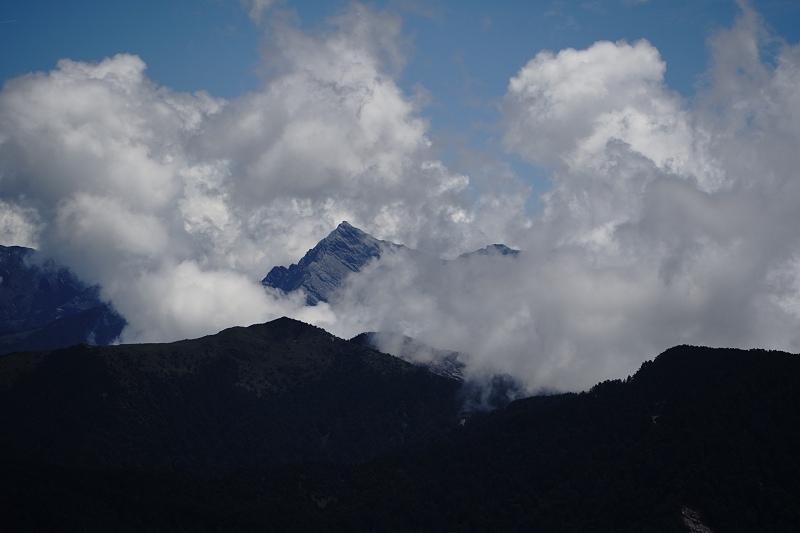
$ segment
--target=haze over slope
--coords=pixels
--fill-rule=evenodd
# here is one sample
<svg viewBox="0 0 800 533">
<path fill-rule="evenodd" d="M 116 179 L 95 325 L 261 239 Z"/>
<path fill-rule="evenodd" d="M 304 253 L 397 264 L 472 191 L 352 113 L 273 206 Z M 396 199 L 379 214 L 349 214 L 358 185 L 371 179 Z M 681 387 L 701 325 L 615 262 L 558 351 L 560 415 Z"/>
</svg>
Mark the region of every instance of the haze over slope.
<svg viewBox="0 0 800 533">
<path fill-rule="evenodd" d="M 87 284 L 101 283 L 103 294 L 128 321 L 124 341 L 164 341 L 199 336 L 288 314 L 347 337 L 366 331 L 393 329 L 438 347 L 474 351 L 474 372 L 507 372 L 534 388 L 582 389 L 604 378 L 633 373 L 643 356 L 680 343 L 800 350 L 800 210 L 800 150 L 800 47 L 769 32 L 750 3 L 741 0 L 737 21 L 709 36 L 710 64 L 696 94 L 685 99 L 665 83 L 666 64 L 651 42 L 600 41 L 584 48 L 536 52 L 509 77 L 496 117 L 496 144 L 545 175 L 552 187 L 534 191 L 505 162 L 483 161 L 480 153 L 462 160 L 478 163 L 448 167 L 430 134 L 423 87 L 411 95 L 399 83 L 409 52 L 400 17 L 357 3 L 317 27 L 304 28 L 270 2 L 249 2 L 264 33 L 265 78 L 258 90 L 227 100 L 202 92 L 180 94 L 147 78 L 145 58 L 123 53 L 93 64 L 64 58 L 51 70 L 8 79 L 0 93 L 0 230 L 3 243 L 34 246 L 70 265 Z M 262 290 L 259 281 L 271 266 L 294 263 L 344 219 L 374 236 L 447 259 L 498 242 L 526 251 L 515 261 L 469 260 L 462 272 L 446 279 L 395 254 L 355 278 L 338 306 L 305 307 L 305 300 Z M 385 267 L 400 274 L 386 280 Z"/>
</svg>

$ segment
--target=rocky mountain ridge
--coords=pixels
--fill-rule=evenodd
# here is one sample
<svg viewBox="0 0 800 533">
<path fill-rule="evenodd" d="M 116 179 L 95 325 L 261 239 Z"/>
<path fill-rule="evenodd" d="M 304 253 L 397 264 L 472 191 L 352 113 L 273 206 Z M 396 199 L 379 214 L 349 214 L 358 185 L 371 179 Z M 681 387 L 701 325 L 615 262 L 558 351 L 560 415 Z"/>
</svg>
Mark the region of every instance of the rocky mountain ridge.
<svg viewBox="0 0 800 533">
<path fill-rule="evenodd" d="M 53 349 L 79 343 L 96 344 L 108 344 L 118 337 L 125 324 L 124 319 L 108 304 L 100 299 L 100 286 L 87 286 L 67 267 L 33 249 L 16 246 L 0 246 L 0 355 L 16 351 Z"/>
<path fill-rule="evenodd" d="M 372 261 L 379 260 L 385 253 L 401 253 L 411 260 L 423 257 L 423 253 L 406 246 L 378 239 L 344 221 L 326 237 L 304 255 L 297 264 L 293 264 L 288 267 L 280 266 L 273 267 L 262 281 L 262 285 L 282 290 L 287 293 L 302 289 L 306 293 L 307 305 L 315 305 L 320 302 L 330 302 L 336 293 L 344 284 L 348 277 L 359 272 Z M 439 260 L 441 264 L 445 265 L 454 261 L 469 261 L 472 257 L 487 256 L 503 256 L 514 257 L 521 252 L 501 244 L 493 244 L 479 250 L 462 254 L 453 261 Z"/>
<path fill-rule="evenodd" d="M 315 305 L 320 302 L 328 302 L 332 293 L 341 286 L 347 277 L 352 273 L 358 272 L 373 259 L 377 259 L 388 250 L 394 251 L 407 248 L 401 245 L 377 239 L 344 221 L 326 237 L 304 255 L 297 264 L 293 264 L 288 267 L 278 266 L 273 267 L 262 281 L 262 285 L 276 288 L 288 293 L 302 288 L 306 294 L 308 305 Z"/>
</svg>

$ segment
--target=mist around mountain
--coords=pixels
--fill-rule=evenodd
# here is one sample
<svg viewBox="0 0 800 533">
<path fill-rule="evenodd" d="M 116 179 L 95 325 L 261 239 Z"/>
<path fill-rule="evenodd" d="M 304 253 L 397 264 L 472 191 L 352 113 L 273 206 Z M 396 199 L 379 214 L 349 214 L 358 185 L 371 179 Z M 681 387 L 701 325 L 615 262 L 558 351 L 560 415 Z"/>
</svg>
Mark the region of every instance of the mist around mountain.
<svg viewBox="0 0 800 533">
<path fill-rule="evenodd" d="M 477 256 L 491 256 L 495 255 L 506 256 L 514 256 L 519 255 L 520 251 L 509 247 L 503 244 L 494 244 L 486 246 L 486 247 L 472 252 L 468 252 L 460 255 L 457 259 L 468 260 L 472 257 Z"/>
<path fill-rule="evenodd" d="M 88 286 L 76 277 L 68 268 L 30 248 L 14 246 L 0 246 L 0 355 L 16 351 L 53 349 L 83 343 L 104 345 L 113 342 L 120 334 L 125 324 L 124 319 L 108 304 L 101 300 L 99 286 Z"/>
<path fill-rule="evenodd" d="M 443 260 L 405 246 L 377 239 L 344 221 L 312 249 L 295 265 L 273 267 L 262 281 L 262 285 L 288 292 L 302 291 L 306 296 L 307 305 L 314 306 L 321 302 L 329 303 L 335 311 L 342 314 L 346 323 L 349 311 L 361 312 L 359 290 L 380 291 L 389 299 L 403 289 L 392 284 L 392 279 L 404 276 L 403 269 L 408 267 L 428 271 L 434 279 L 457 275 L 466 278 L 466 283 L 481 283 L 477 276 L 470 276 L 470 267 L 483 260 L 499 257 L 515 258 L 520 252 L 502 244 L 493 244 L 472 252 L 465 253 L 451 260 Z M 470 354 L 433 347 L 400 331 L 386 330 L 362 332 L 350 339 L 355 342 L 393 355 L 436 374 L 463 380 L 467 378 Z M 511 376 L 480 371 L 471 373 L 468 378 L 472 398 L 470 410 L 485 410 L 500 407 L 525 394 L 525 387 Z M 372 282 L 351 292 L 359 275 L 369 275 Z M 403 267 L 397 269 L 397 259 Z"/>
<path fill-rule="evenodd" d="M 398 333 L 390 332 L 366 332 L 353 337 L 350 341 L 360 345 L 366 346 L 395 356 L 414 365 L 425 368 L 438 375 L 464 381 L 463 370 L 465 366 L 463 362 L 459 360 L 459 353 L 454 351 L 436 349 L 412 338 Z"/>
<path fill-rule="evenodd" d="M 285 292 L 290 292 L 300 289 L 305 291 L 308 305 L 315 305 L 320 302 L 328 302 L 333 292 L 340 288 L 350 274 L 358 272 L 370 261 L 378 258 L 387 251 L 408 250 L 405 246 L 379 240 L 344 221 L 339 226 L 313 248 L 307 252 L 299 262 L 288 267 L 278 266 L 273 267 L 262 281 L 262 285 L 279 289 Z"/>
<path fill-rule="evenodd" d="M 342 289 L 351 275 L 359 272 L 372 261 L 379 260 L 385 253 L 396 253 L 403 254 L 412 261 L 424 258 L 430 263 L 430 258 L 421 252 L 402 245 L 377 239 L 344 221 L 340 225 L 301 258 L 299 262 L 288 267 L 278 266 L 273 267 L 262 281 L 262 285 L 279 289 L 287 293 L 299 290 L 305 291 L 308 305 L 315 305 L 320 302 L 330 302 L 338 290 Z M 520 252 L 501 244 L 493 244 L 479 250 L 462 254 L 456 260 L 464 262 L 475 256 L 515 256 Z M 450 261 L 438 260 L 443 265 Z"/>
<path fill-rule="evenodd" d="M 260 531 L 602 531 L 706 531 L 794 531 L 800 520 L 800 393 L 800 356 L 786 353 L 678 346 L 645 363 L 634 376 L 599 383 L 586 392 L 529 397 L 487 414 L 463 418 L 453 411 L 460 384 L 295 321 L 283 319 L 266 324 L 228 330 L 202 339 L 162 345 L 88 347 L 8 356 L 0 360 L 0 465 L 0 512 L 10 530 Z"/>
<path fill-rule="evenodd" d="M 0 355 L 20 351 L 64 348 L 78 344 L 105 345 L 114 343 L 127 323 L 109 304 L 100 300 L 100 286 L 86 286 L 66 267 L 34 250 L 20 247 L 1 247 L 0 255 L 0 288 Z M 344 290 L 350 277 L 385 254 L 403 254 L 407 259 L 435 268 L 468 263 L 476 258 L 488 256 L 515 256 L 520 252 L 498 243 L 473 252 L 463 254 L 453 261 L 436 260 L 408 247 L 377 239 L 344 221 L 304 256 L 296 265 L 274 267 L 262 281 L 262 285 L 277 288 L 285 292 L 303 291 L 309 306 L 334 300 L 338 292 Z M 439 375 L 465 379 L 465 356 L 453 351 L 432 348 L 424 343 L 398 333 L 383 331 L 366 333 L 355 338 L 365 346 L 394 355 Z M 472 382 L 475 409 L 496 408 L 519 396 L 520 390 L 499 403 L 487 400 L 505 398 L 495 385 L 503 382 L 502 390 L 513 379 L 496 376 L 487 378 L 482 385 Z"/>
<path fill-rule="evenodd" d="M 437 375 L 459 380 L 462 384 L 460 395 L 462 403 L 462 413 L 466 415 L 489 412 L 506 406 L 513 401 L 531 395 L 520 381 L 507 374 L 479 375 L 465 375 L 466 366 L 459 352 L 434 348 L 413 338 L 394 332 L 365 332 L 349 340 L 357 344 L 365 346 L 393 355 L 418 367 L 424 368 Z"/>
<path fill-rule="evenodd" d="M 164 344 L 93 346 L 86 344 L 5 355 L 0 361 L 0 514 L 9 530 L 152 531 L 365 531 L 794 531 L 800 520 L 800 356 L 781 352 L 678 346 L 643 364 L 634 375 L 599 383 L 586 392 L 525 396 L 524 389 L 510 375 L 488 375 L 482 382 L 464 374 L 466 354 L 436 349 L 402 334 L 372 331 L 346 341 L 316 327 L 284 317 L 265 324 L 232 328 L 207 337 Z M 23 259 L 33 251 L 12 250 L 2 272 L 5 322 L 25 329 L 6 334 L 34 342 L 40 331 L 57 332 L 61 343 L 104 319 L 104 307 L 94 305 L 100 289 L 83 286 L 66 268 Z M 348 277 L 393 247 L 344 224 L 306 256 L 304 283 L 324 289 L 318 296 L 331 297 Z M 515 251 L 495 245 L 454 259 L 453 264 L 490 254 L 515 256 Z"/>
</svg>

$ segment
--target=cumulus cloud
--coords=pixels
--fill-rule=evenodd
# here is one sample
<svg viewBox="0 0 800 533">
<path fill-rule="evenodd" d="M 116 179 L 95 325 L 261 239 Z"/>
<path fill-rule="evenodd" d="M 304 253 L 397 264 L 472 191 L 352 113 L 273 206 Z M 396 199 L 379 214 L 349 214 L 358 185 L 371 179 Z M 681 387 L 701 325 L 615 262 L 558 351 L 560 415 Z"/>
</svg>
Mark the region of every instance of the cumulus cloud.
<svg viewBox="0 0 800 533">
<path fill-rule="evenodd" d="M 473 209 L 465 193 L 469 186 L 469 177 L 452 173 L 431 156 L 426 124 L 412 96 L 404 94 L 393 78 L 403 63 L 400 21 L 394 17 L 374 12 L 355 3 L 348 12 L 335 18 L 321 32 L 310 34 L 284 24 L 272 29 L 268 57 L 272 71 L 264 90 L 231 102 L 227 110 L 208 122 L 202 153 L 230 159 L 234 175 L 230 192 L 236 205 L 250 205 L 263 219 L 297 218 L 305 213 L 321 222 L 312 234 L 314 241 L 304 240 L 301 248 L 293 248 L 284 260 L 294 260 L 339 222 L 345 219 L 368 231 L 415 245 L 433 247 L 424 228 L 452 225 L 468 219 Z M 287 213 L 287 205 L 293 205 L 292 213 Z"/>
<path fill-rule="evenodd" d="M 800 190 L 797 115 L 800 105 L 795 88 L 800 77 L 800 46 L 781 44 L 772 56 L 763 47 L 776 44 L 750 6 L 744 4 L 734 27 L 717 32 L 710 41 L 712 60 L 704 89 L 690 104 L 668 88 L 664 81 L 665 64 L 649 42 L 598 42 L 586 49 L 539 53 L 510 80 L 503 106 L 506 147 L 535 165 L 550 169 L 554 187 L 542 195 L 543 213 L 517 244 L 525 250 L 517 257 L 475 257 L 468 262 L 428 263 L 396 254 L 381 259 L 355 278 L 333 308 L 345 330 L 398 329 L 439 347 L 462 350 L 471 374 L 508 373 L 522 379 L 531 390 L 546 388 L 581 389 L 599 380 L 632 374 L 642 361 L 677 343 L 800 350 L 797 320 L 800 315 L 800 239 L 794 230 L 800 222 L 796 205 Z"/>
<path fill-rule="evenodd" d="M 169 340 L 208 333 L 212 329 L 269 318 L 294 305 L 282 299 L 269 300 L 240 269 L 241 264 L 227 254 L 239 239 L 220 185 L 223 162 L 198 163 L 187 148 L 201 131 L 201 124 L 224 107 L 225 103 L 206 94 L 176 94 L 154 85 L 144 74 L 145 64 L 137 56 L 119 55 L 94 64 L 63 60 L 53 72 L 32 74 L 9 81 L 0 97 L 0 160 L 0 185 L 4 202 L 3 216 L 15 234 L 7 236 L 15 244 L 32 244 L 70 264 L 85 280 L 102 283 L 104 294 L 132 325 L 124 333 L 123 340 Z"/>
<path fill-rule="evenodd" d="M 8 81 L 0 95 L 0 196 L 5 243 L 35 245 L 72 266 L 85 280 L 102 284 L 103 294 L 129 321 L 123 341 L 163 341 L 211 333 L 228 326 L 258 322 L 286 314 L 318 320 L 327 317 L 323 309 L 303 310 L 301 300 L 263 292 L 258 283 L 271 266 L 294 260 L 344 218 L 379 235 L 425 247 L 458 247 L 461 241 L 480 238 L 467 224 L 475 211 L 468 198 L 469 177 L 453 173 L 431 156 L 426 124 L 414 102 L 394 81 L 404 62 L 400 20 L 355 3 L 317 32 L 302 32 L 285 16 L 264 21 L 269 74 L 260 90 L 227 102 L 204 93 L 176 93 L 149 80 L 143 59 L 124 53 L 93 64 L 64 59 L 51 72 L 30 74 Z M 252 17 L 261 17 L 275 2 L 248 2 Z"/>
<path fill-rule="evenodd" d="M 39 218 L 37 212 L 32 209 L 25 209 L 16 204 L 10 203 L 0 200 L 0 243 L 36 248 L 38 245 L 38 235 L 39 231 L 38 222 Z"/>
</svg>

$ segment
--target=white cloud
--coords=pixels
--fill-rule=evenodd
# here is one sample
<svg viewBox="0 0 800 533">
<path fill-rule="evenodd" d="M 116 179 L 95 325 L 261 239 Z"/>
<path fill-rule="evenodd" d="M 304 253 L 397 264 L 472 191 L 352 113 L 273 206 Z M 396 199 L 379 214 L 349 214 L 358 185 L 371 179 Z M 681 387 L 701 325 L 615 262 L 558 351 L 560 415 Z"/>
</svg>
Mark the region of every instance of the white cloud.
<svg viewBox="0 0 800 533">
<path fill-rule="evenodd" d="M 795 230 L 800 224 L 796 203 L 800 196 L 799 123 L 800 101 L 794 88 L 800 76 L 800 47 L 783 45 L 772 63 L 756 47 L 769 39 L 754 13 L 746 6 L 734 28 L 718 32 L 711 41 L 713 59 L 707 88 L 691 106 L 663 84 L 664 64 L 650 43 L 600 42 L 586 49 L 539 54 L 511 80 L 504 105 L 507 147 L 533 163 L 552 167 L 553 188 L 543 196 L 544 214 L 525 232 L 514 233 L 525 252 L 517 258 L 481 257 L 448 265 L 395 253 L 366 268 L 331 307 L 339 319 L 332 327 L 347 335 L 374 329 L 399 330 L 439 347 L 461 350 L 469 360 L 468 373 L 507 372 L 523 380 L 531 388 L 581 389 L 598 381 L 633 373 L 642 361 L 677 343 L 798 350 L 800 343 L 796 320 L 800 314 L 800 238 Z"/>
<path fill-rule="evenodd" d="M 680 342 L 729 346 L 798 349 L 800 341 L 788 310 L 795 309 L 796 254 L 800 241 L 789 229 L 800 223 L 797 212 L 790 207 L 798 199 L 797 145 L 800 130 L 792 119 L 800 109 L 800 101 L 790 88 L 800 65 L 797 46 L 781 46 L 774 64 L 765 61 L 762 46 L 771 41 L 755 13 L 745 3 L 735 27 L 718 32 L 711 41 L 712 61 L 707 88 L 691 107 L 663 85 L 664 64 L 650 43 L 601 42 L 581 51 L 537 54 L 510 82 L 504 110 L 509 128 L 505 140 L 508 147 L 535 164 L 552 166 L 555 187 L 544 196 L 545 210 L 531 252 L 548 255 L 552 260 L 540 263 L 535 290 L 545 291 L 530 303 L 535 310 L 545 302 L 554 329 L 542 337 L 560 339 L 561 347 L 548 343 L 548 353 L 563 350 L 563 360 L 599 369 L 639 358 Z M 541 324 L 549 319 L 542 317 L 531 322 Z"/>
<path fill-rule="evenodd" d="M 119 55 L 94 64 L 63 60 L 53 72 L 32 74 L 9 81 L 0 97 L 0 130 L 2 134 L 0 171 L 4 218 L 15 220 L 14 243 L 34 243 L 70 264 L 86 281 L 102 283 L 104 294 L 131 323 L 122 338 L 129 341 L 166 340 L 209 333 L 223 327 L 275 318 L 298 306 L 268 298 L 243 271 L 265 255 L 242 241 L 239 221 L 226 193 L 227 163 L 223 160 L 196 161 L 192 148 L 209 117 L 221 111 L 226 103 L 205 94 L 177 94 L 156 86 L 144 75 L 145 63 L 136 56 Z"/>
<path fill-rule="evenodd" d="M 668 90 L 663 81 L 666 66 L 656 49 L 646 41 L 642 40 L 631 44 L 624 42 L 599 42 L 584 50 L 565 49 L 556 54 L 545 51 L 539 53 L 511 79 L 503 110 L 509 119 L 505 142 L 510 149 L 519 153 L 532 163 L 595 171 L 610 138 L 619 140 L 650 159 L 661 168 L 682 172 L 691 156 L 691 137 L 679 97 Z"/>
<path fill-rule="evenodd" d="M 32 209 L 26 209 L 17 205 L 0 200 L 0 242 L 7 244 L 34 248 L 38 246 L 39 222 L 38 213 Z"/>
<path fill-rule="evenodd" d="M 270 76 L 260 91 L 227 102 L 204 93 L 176 93 L 149 80 L 143 59 L 125 53 L 93 64 L 63 59 L 52 72 L 28 74 L 8 82 L 0 95 L 0 197 L 7 244 L 35 244 L 73 266 L 86 281 L 102 283 L 104 294 L 131 323 L 122 338 L 129 341 L 160 341 L 211 333 L 223 327 L 264 321 L 285 314 L 330 320 L 330 313 L 300 309 L 302 300 L 279 298 L 260 289 L 258 282 L 272 266 L 294 260 L 345 219 L 383 237 L 453 250 L 480 236 L 466 224 L 473 219 L 466 176 L 453 173 L 431 156 L 425 123 L 412 96 L 404 94 L 394 80 L 404 61 L 400 20 L 355 3 L 317 33 L 304 33 L 281 16 L 265 21 Z M 272 2 L 251 2 L 252 16 L 261 16 Z"/>
</svg>

